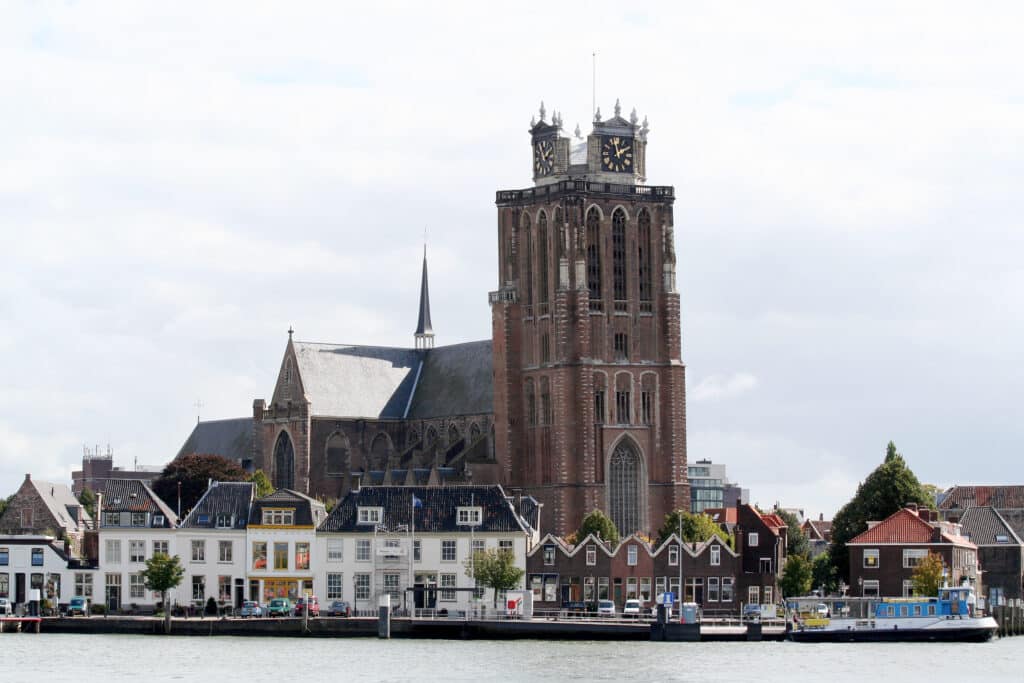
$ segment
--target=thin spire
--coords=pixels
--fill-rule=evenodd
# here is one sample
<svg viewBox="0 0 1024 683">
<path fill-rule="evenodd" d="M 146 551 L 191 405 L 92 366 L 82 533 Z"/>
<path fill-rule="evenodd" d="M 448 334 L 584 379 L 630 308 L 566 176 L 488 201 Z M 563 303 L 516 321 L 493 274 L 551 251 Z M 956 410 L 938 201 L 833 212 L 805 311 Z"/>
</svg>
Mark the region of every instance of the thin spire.
<svg viewBox="0 0 1024 683">
<path fill-rule="evenodd" d="M 417 349 L 426 349 L 433 348 L 434 344 L 434 334 L 432 328 L 429 301 L 428 276 L 426 252 L 426 244 L 424 244 L 424 249 L 422 273 L 420 297 L 418 322 L 415 334 L 415 345 Z"/>
</svg>

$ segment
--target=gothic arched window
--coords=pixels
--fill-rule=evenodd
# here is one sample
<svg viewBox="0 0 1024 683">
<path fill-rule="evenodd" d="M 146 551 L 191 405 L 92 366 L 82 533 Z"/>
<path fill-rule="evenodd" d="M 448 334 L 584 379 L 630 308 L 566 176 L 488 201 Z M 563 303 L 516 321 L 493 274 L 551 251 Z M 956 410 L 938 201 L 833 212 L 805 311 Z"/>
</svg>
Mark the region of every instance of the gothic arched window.
<svg viewBox="0 0 1024 683">
<path fill-rule="evenodd" d="M 633 442 L 624 439 L 615 449 L 611 457 L 609 468 L 609 500 L 610 516 L 619 531 L 620 535 L 624 537 L 641 529 L 642 520 L 641 513 L 641 492 L 643 470 L 641 458 Z"/>
<path fill-rule="evenodd" d="M 528 307 L 533 305 L 533 239 L 529 215 L 524 212 L 522 222 L 522 229 L 524 237 L 523 242 L 525 252 L 524 257 L 525 270 L 524 274 L 525 284 L 524 290 L 525 294 L 525 303 Z"/>
<path fill-rule="evenodd" d="M 638 228 L 638 271 L 639 297 L 640 301 L 651 301 L 653 297 L 652 280 L 652 254 L 651 231 L 651 220 L 650 213 L 645 209 L 640 212 L 637 220 Z"/>
<path fill-rule="evenodd" d="M 474 422 L 470 428 L 470 443 L 475 443 L 481 436 L 481 430 L 480 425 Z"/>
<path fill-rule="evenodd" d="M 551 402 L 549 378 L 543 376 L 540 380 L 540 413 L 539 418 L 541 423 L 549 425 L 553 422 L 552 406 Z"/>
<path fill-rule="evenodd" d="M 390 440 L 386 433 L 379 433 L 371 443 L 371 460 L 370 469 L 381 470 L 386 469 L 390 447 Z"/>
<path fill-rule="evenodd" d="M 542 211 L 538 221 L 538 256 L 539 282 L 538 303 L 544 304 L 548 302 L 549 298 L 548 294 L 549 282 L 549 246 L 548 223 L 546 213 Z"/>
<path fill-rule="evenodd" d="M 456 425 L 452 424 L 448 427 L 448 441 L 447 445 L 450 447 L 455 444 L 461 440 L 461 436 L 459 431 Z"/>
<path fill-rule="evenodd" d="M 595 307 L 594 302 L 601 300 L 601 266 L 600 243 L 600 218 L 596 207 L 590 209 L 587 215 L 586 224 L 587 283 L 592 303 L 591 308 Z M 598 310 L 601 305 L 597 304 Z"/>
<path fill-rule="evenodd" d="M 566 241 L 566 230 L 562 210 L 560 207 L 555 209 L 554 218 L 554 223 L 557 231 L 558 241 L 556 253 L 559 258 L 562 258 L 566 256 L 566 250 L 567 246 Z"/>
<path fill-rule="evenodd" d="M 534 379 L 527 379 L 525 385 L 526 404 L 527 424 L 533 427 L 537 422 L 537 411 Z"/>
<path fill-rule="evenodd" d="M 613 290 L 614 300 L 623 301 L 627 299 L 626 267 L 626 219 L 625 212 L 620 208 L 613 213 L 612 222 L 612 247 L 613 269 Z"/>
<path fill-rule="evenodd" d="M 274 477 L 273 484 L 276 489 L 294 489 L 294 470 L 295 464 L 294 449 L 291 440 L 286 432 L 282 431 L 277 440 L 274 451 Z"/>
<path fill-rule="evenodd" d="M 350 447 L 348 438 L 342 432 L 334 432 L 328 439 L 326 449 L 326 470 L 328 474 L 342 474 L 349 468 Z"/>
</svg>

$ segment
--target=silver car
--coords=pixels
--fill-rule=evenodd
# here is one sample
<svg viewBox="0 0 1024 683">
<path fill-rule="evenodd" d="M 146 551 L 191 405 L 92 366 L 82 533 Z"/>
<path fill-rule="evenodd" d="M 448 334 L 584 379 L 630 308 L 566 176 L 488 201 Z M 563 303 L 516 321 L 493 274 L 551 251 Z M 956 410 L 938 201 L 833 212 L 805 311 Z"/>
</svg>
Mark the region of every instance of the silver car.
<svg viewBox="0 0 1024 683">
<path fill-rule="evenodd" d="M 13 609 L 11 604 L 7 598 L 0 598 L 0 615 L 9 616 L 13 614 Z"/>
</svg>

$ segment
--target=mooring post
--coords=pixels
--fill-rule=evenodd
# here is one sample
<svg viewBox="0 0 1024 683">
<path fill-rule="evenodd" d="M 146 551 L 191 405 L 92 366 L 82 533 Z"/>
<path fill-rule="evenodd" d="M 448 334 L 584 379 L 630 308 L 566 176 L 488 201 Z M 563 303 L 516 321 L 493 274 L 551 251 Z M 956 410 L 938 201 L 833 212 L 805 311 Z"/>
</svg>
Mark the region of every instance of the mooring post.
<svg viewBox="0 0 1024 683">
<path fill-rule="evenodd" d="M 386 593 L 378 598 L 378 637 L 382 639 L 390 639 L 390 594 Z"/>
</svg>

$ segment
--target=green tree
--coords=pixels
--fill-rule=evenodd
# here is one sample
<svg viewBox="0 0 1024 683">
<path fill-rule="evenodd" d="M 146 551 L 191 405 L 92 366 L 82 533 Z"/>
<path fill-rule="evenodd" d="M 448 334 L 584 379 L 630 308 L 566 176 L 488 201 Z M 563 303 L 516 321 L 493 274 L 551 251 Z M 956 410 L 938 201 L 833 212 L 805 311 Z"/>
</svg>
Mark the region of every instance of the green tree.
<svg viewBox="0 0 1024 683">
<path fill-rule="evenodd" d="M 944 489 L 937 485 L 928 483 L 926 483 L 921 485 L 930 502 L 928 507 L 933 508 L 937 505 L 937 497 L 944 492 Z"/>
<path fill-rule="evenodd" d="M 177 555 L 173 556 L 168 556 L 162 553 L 157 553 L 145 561 L 146 568 L 142 573 L 146 589 L 161 593 L 164 615 L 164 627 L 165 633 L 170 633 L 171 619 L 170 621 L 171 607 L 168 598 L 168 591 L 180 585 L 184 577 L 184 570 Z"/>
<path fill-rule="evenodd" d="M 95 493 L 87 486 L 83 488 L 83 490 L 78 499 L 89 517 L 94 517 L 95 513 L 96 499 Z"/>
<path fill-rule="evenodd" d="M 180 484 L 181 502 L 181 511 L 183 515 L 194 506 L 206 491 L 210 481 L 235 482 L 243 482 L 248 480 L 248 475 L 237 462 L 215 455 L 191 454 L 178 458 L 167 465 L 160 476 L 154 482 L 152 487 L 155 493 L 174 509 L 176 509 Z"/>
<path fill-rule="evenodd" d="M 823 594 L 835 593 L 838 589 L 838 579 L 835 568 L 832 564 L 828 550 L 816 556 L 812 561 L 812 588 L 822 589 Z"/>
<path fill-rule="evenodd" d="M 908 503 L 915 503 L 923 507 L 934 507 L 934 501 L 929 498 L 917 478 L 897 451 L 894 443 L 890 441 L 884 461 L 860 484 L 854 497 L 838 511 L 833 520 L 830 556 L 838 577 L 849 583 L 849 552 L 846 545 L 852 538 L 866 530 L 868 521 L 881 521 Z"/>
<path fill-rule="evenodd" d="M 942 582 L 944 565 L 941 556 L 935 553 L 931 553 L 916 566 L 912 575 L 912 579 L 915 595 L 929 597 L 937 595 Z"/>
<path fill-rule="evenodd" d="M 275 490 L 270 480 L 262 469 L 256 469 L 248 479 L 248 480 L 256 485 L 256 495 L 258 499 L 272 494 Z"/>
<path fill-rule="evenodd" d="M 792 597 L 806 595 L 810 592 L 812 584 L 812 565 L 805 555 L 793 554 L 788 557 L 784 566 L 783 573 L 779 581 L 780 589 L 784 597 Z"/>
<path fill-rule="evenodd" d="M 681 529 L 683 541 L 690 543 L 701 542 L 708 540 L 713 536 L 717 536 L 729 546 L 733 548 L 733 540 L 709 515 L 701 513 L 694 514 L 681 510 L 675 510 L 666 515 L 663 523 L 658 532 L 658 536 L 655 546 L 659 547 L 674 533 L 679 534 Z"/>
<path fill-rule="evenodd" d="M 612 520 L 600 510 L 594 510 L 583 518 L 580 528 L 576 533 L 576 537 L 578 541 L 583 541 L 589 534 L 593 534 L 608 543 L 613 547 L 618 544 L 620 539 L 619 532 Z"/>
<path fill-rule="evenodd" d="M 12 494 L 5 498 L 0 498 L 0 517 L 2 517 L 11 502 L 16 494 Z"/>
<path fill-rule="evenodd" d="M 465 561 L 465 574 L 479 585 L 493 589 L 494 607 L 497 607 L 497 596 L 499 591 L 514 589 L 518 586 L 525 572 L 515 565 L 514 553 L 506 549 L 489 548 L 481 551 L 474 552 L 472 557 Z"/>
<path fill-rule="evenodd" d="M 809 542 L 796 515 L 785 510 L 777 508 L 773 511 L 787 524 L 787 554 L 809 556 L 810 548 Z"/>
</svg>

